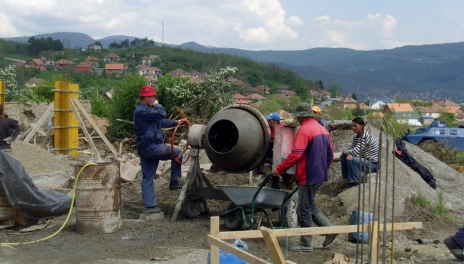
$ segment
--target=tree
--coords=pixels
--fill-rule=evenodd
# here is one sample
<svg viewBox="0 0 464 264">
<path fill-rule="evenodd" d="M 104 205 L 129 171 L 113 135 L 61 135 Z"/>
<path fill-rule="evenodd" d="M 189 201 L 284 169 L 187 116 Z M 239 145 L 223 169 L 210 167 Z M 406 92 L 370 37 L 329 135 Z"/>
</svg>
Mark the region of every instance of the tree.
<svg viewBox="0 0 464 264">
<path fill-rule="evenodd" d="M 330 87 L 329 92 L 331 92 L 331 98 L 337 98 L 339 91 L 338 84 L 334 82 L 332 83 L 331 83 Z"/>
<path fill-rule="evenodd" d="M 353 92 L 351 97 L 355 100 L 358 101 L 357 95 Z"/>
<path fill-rule="evenodd" d="M 107 129 L 107 134 L 117 138 L 122 138 L 131 137 L 133 133 L 133 125 L 117 121 L 119 119 L 130 121 L 133 121 L 133 112 L 139 99 L 138 97 L 140 90 L 146 83 L 144 77 L 135 73 L 129 75 L 123 79 L 121 81 L 114 89 L 113 101 L 109 106 L 109 117 L 111 125 Z"/>
<path fill-rule="evenodd" d="M 13 67 L 6 67 L 4 68 L 0 68 L 0 80 L 3 80 L 5 83 L 5 101 L 14 101 L 19 99 L 20 97 L 20 93 L 17 88 L 16 73 Z"/>
<path fill-rule="evenodd" d="M 451 127 L 454 126 L 454 122 L 456 121 L 455 115 L 453 113 L 449 113 L 444 109 L 440 109 L 440 115 L 438 119 L 437 117 L 437 120 L 445 122 L 447 125 L 447 126 Z"/>
<path fill-rule="evenodd" d="M 282 109 L 282 106 L 276 101 L 272 99 L 265 99 L 261 105 L 256 107 L 256 109 L 262 113 L 263 115 L 267 115 L 271 113 L 272 112 Z"/>
<path fill-rule="evenodd" d="M 299 104 L 303 102 L 303 100 L 298 96 L 291 96 L 288 100 L 288 107 L 284 109 L 288 112 L 295 112 L 296 108 Z"/>
<path fill-rule="evenodd" d="M 94 45 L 102 47 L 103 46 L 101 42 L 99 41 L 95 41 Z"/>
<path fill-rule="evenodd" d="M 352 114 L 351 109 L 348 108 L 346 109 L 340 106 L 340 104 L 333 104 L 330 106 L 324 107 L 324 114 L 323 112 L 324 117 L 326 116 L 330 117 L 330 120 L 350 120 L 354 119 Z"/>
<path fill-rule="evenodd" d="M 175 117 L 179 116 L 176 107 L 181 109 L 191 118 L 198 120 L 207 120 L 224 107 L 232 103 L 232 97 L 226 93 L 233 87 L 232 81 L 226 79 L 236 72 L 238 68 L 230 67 L 226 67 L 215 70 L 212 69 L 203 74 L 205 80 L 199 83 L 191 82 L 186 78 L 175 78 L 170 74 L 159 77 L 156 83 L 158 97 L 165 107 L 169 116 Z"/>
</svg>

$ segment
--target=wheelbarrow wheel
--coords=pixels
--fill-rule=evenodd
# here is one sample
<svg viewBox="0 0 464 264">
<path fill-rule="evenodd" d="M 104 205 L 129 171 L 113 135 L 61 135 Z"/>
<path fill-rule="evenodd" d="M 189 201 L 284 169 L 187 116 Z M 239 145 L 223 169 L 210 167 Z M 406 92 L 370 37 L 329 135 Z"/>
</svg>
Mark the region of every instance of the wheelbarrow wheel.
<svg viewBox="0 0 464 264">
<path fill-rule="evenodd" d="M 295 192 L 292 196 L 285 204 L 283 208 L 285 211 L 285 216 L 284 214 L 286 226 L 289 228 L 296 228 L 298 225 L 297 213 L 298 199 L 298 192 Z"/>
<path fill-rule="evenodd" d="M 189 200 L 185 199 L 182 204 L 181 207 L 181 211 L 184 216 L 191 218 L 198 217 L 196 216 L 200 215 L 203 210 L 203 199 L 201 198 L 196 198 L 198 199 L 193 199 Z"/>
<path fill-rule="evenodd" d="M 242 229 L 244 222 L 243 223 L 243 218 L 241 210 L 237 210 L 233 211 L 225 215 L 224 216 L 224 221 L 226 228 L 232 231 L 234 231 Z M 234 203 L 230 203 L 226 209 L 226 211 L 230 210 L 237 207 Z"/>
</svg>

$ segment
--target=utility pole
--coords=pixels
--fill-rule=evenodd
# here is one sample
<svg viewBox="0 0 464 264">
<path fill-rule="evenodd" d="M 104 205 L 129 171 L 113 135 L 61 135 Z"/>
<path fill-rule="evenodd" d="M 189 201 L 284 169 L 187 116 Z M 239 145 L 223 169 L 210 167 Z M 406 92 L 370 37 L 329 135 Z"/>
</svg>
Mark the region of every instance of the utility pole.
<svg viewBox="0 0 464 264">
<path fill-rule="evenodd" d="M 162 44 L 164 45 L 165 44 L 164 41 L 164 22 L 162 22 Z"/>
</svg>

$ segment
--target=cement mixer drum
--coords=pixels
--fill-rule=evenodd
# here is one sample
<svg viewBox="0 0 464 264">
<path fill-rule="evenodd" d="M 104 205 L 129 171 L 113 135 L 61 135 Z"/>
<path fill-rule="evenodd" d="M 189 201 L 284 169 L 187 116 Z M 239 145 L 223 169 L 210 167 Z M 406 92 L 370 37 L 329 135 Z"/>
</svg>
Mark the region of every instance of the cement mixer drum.
<svg viewBox="0 0 464 264">
<path fill-rule="evenodd" d="M 265 157 L 269 147 L 270 137 L 270 130 L 267 122 L 264 116 L 258 111 L 250 106 L 242 105 L 232 105 L 221 110 L 209 121 L 206 127 L 204 137 L 204 147 L 207 155 L 211 162 L 220 168 L 226 171 L 238 173 L 248 172 L 258 166 Z"/>
</svg>

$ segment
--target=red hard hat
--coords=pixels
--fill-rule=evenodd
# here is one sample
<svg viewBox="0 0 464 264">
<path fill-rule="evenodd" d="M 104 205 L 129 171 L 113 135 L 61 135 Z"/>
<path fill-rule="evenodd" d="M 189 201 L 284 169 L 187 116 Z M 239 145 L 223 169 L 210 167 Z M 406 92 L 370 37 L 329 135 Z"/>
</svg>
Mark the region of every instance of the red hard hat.
<svg viewBox="0 0 464 264">
<path fill-rule="evenodd" d="M 156 96 L 157 96 L 156 92 L 154 88 L 150 86 L 143 86 L 140 92 L 139 97 Z"/>
</svg>

